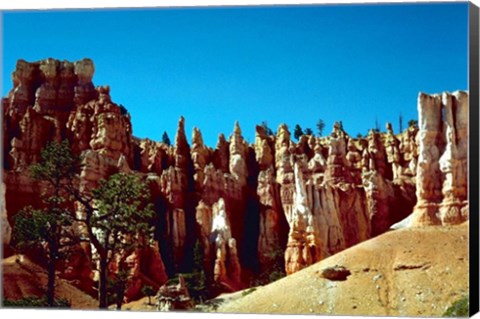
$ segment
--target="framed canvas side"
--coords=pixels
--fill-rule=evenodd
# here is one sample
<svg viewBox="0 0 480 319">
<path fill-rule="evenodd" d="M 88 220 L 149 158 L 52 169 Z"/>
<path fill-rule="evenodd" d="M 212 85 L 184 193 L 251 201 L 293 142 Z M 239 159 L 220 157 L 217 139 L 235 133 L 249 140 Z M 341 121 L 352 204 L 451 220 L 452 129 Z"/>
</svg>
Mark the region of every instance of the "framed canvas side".
<svg viewBox="0 0 480 319">
<path fill-rule="evenodd" d="M 479 276 L 478 278 L 479 263 L 479 187 L 478 183 L 479 179 L 479 35 L 479 7 L 470 2 L 469 13 L 469 82 L 470 106 L 470 124 L 469 128 L 470 150 L 470 163 L 469 168 L 470 180 L 469 184 L 470 190 L 470 195 L 469 202 L 471 215 L 470 213 L 470 307 L 469 311 L 471 316 L 479 311 Z"/>
</svg>

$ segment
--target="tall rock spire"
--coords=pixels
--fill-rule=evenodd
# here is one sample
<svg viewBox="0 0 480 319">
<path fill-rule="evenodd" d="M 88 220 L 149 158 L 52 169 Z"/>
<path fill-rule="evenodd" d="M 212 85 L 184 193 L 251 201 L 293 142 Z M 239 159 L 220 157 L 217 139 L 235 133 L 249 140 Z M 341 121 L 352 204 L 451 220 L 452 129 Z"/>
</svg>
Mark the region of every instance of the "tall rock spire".
<svg viewBox="0 0 480 319">
<path fill-rule="evenodd" d="M 246 163 L 247 146 L 243 138 L 241 130 L 238 121 L 236 121 L 234 127 L 233 133 L 230 138 L 230 153 L 229 168 L 230 172 L 237 181 L 242 185 L 246 185 L 246 179 L 248 175 Z"/>
<path fill-rule="evenodd" d="M 185 132 L 185 120 L 183 116 L 181 116 L 178 122 L 177 130 L 175 138 L 175 146 L 174 150 L 175 162 L 175 166 L 179 168 L 186 169 L 188 165 L 188 158 L 190 155 L 190 151 Z"/>
</svg>

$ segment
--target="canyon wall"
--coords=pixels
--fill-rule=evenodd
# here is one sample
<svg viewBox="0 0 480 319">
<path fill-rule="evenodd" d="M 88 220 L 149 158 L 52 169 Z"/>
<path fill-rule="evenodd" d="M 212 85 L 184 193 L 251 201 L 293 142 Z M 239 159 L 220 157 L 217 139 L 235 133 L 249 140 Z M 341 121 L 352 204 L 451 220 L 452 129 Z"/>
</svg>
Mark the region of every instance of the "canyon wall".
<svg viewBox="0 0 480 319">
<path fill-rule="evenodd" d="M 284 256 L 284 270 L 290 274 L 353 245 L 384 232 L 410 214 L 415 206 L 416 224 L 430 223 L 439 224 L 457 223 L 467 218 L 466 164 L 468 95 L 463 92 L 431 97 L 422 94 L 419 98 L 419 130 L 413 125 L 400 134 L 394 134 L 389 124 L 385 133 L 371 131 L 367 137 L 351 138 L 337 122 L 329 136 L 302 135 L 295 144 L 286 125 L 280 125 L 275 135 L 270 134 L 261 126 L 256 127 L 255 143 L 249 145 L 243 137 L 240 123 L 235 123 L 230 138 L 220 134 L 215 149 L 204 145 L 200 129 L 194 127 L 191 146 L 187 142 L 184 117 L 179 119 L 174 145 L 133 137 L 130 116 L 124 107 L 111 101 L 108 86 L 93 86 L 94 64 L 89 58 L 74 63 L 48 59 L 32 63 L 19 60 L 13 75 L 13 90 L 2 100 L 5 204 L 2 210 L 11 224 L 15 213 L 26 205 L 42 206 L 39 191 L 40 185 L 29 177 L 28 166 L 38 161 L 41 150 L 47 142 L 68 139 L 74 153 L 83 157 L 84 165 L 80 173 L 79 189 L 87 193 L 96 187 L 101 179 L 120 171 L 140 174 L 149 187 L 153 204 L 158 217 L 155 234 L 157 244 L 142 251 L 134 251 L 122 257 L 132 266 L 133 283 L 126 298 L 138 298 L 143 283 L 158 287 L 175 274 L 192 270 L 196 247 L 201 247 L 204 269 L 209 281 L 221 284 L 228 290 L 236 290 L 249 285 L 251 279 L 277 262 L 276 255 Z M 94 258 L 87 244 L 80 247 L 64 267 L 62 274 L 87 290 L 95 272 Z M 84 218 L 81 204 L 73 202 L 70 206 L 79 219 Z M 85 239 L 85 228 L 80 221 L 74 226 L 79 237 Z M 9 231 L 3 239 L 7 244 Z"/>
</svg>

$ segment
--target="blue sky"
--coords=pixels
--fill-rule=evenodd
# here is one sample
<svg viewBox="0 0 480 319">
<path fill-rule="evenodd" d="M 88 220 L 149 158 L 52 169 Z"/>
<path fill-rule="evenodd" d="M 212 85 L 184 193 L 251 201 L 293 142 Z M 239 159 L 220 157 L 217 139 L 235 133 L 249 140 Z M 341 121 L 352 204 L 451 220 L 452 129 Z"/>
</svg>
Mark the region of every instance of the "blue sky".
<svg viewBox="0 0 480 319">
<path fill-rule="evenodd" d="M 383 129 L 386 121 L 391 121 L 397 132 L 399 113 L 403 116 L 405 127 L 408 120 L 417 117 L 416 101 L 419 90 L 430 93 L 468 89 L 468 7 L 466 3 L 455 3 L 380 5 L 330 5 L 275 7 L 87 10 L 76 11 L 3 12 L 3 97 L 12 88 L 11 75 L 17 59 L 35 61 L 49 57 L 72 60 L 88 57 L 95 61 L 94 85 L 110 85 L 112 100 L 127 107 L 132 116 L 134 135 L 160 140 L 163 132 L 167 132 L 173 142 L 178 118 L 185 116 L 188 139 L 194 126 L 200 127 L 207 145 L 215 146 L 218 133 L 231 134 L 235 120 L 239 121 L 245 137 L 253 143 L 255 125 L 265 120 L 274 131 L 280 123 L 286 123 L 292 131 L 295 124 L 315 129 L 315 124 L 320 117 L 326 124 L 325 134 L 330 133 L 334 120 L 341 120 L 348 134 L 366 133 L 378 121 Z"/>
</svg>

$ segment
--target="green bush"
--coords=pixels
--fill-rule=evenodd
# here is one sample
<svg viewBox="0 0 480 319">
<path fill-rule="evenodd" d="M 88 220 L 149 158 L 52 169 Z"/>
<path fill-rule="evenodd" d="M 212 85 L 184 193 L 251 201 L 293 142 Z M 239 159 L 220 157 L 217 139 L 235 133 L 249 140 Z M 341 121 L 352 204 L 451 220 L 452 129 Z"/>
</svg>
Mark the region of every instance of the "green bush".
<svg viewBox="0 0 480 319">
<path fill-rule="evenodd" d="M 242 292 L 242 295 L 243 297 L 250 294 L 255 291 L 256 291 L 256 288 L 254 287 L 252 288 L 251 288 Z"/>
<path fill-rule="evenodd" d="M 446 311 L 443 315 L 445 317 L 469 317 L 469 298 L 468 296 L 464 296 L 464 297 L 454 302 Z"/>
<path fill-rule="evenodd" d="M 141 291 L 144 295 L 148 297 L 148 305 L 151 305 L 151 297 L 154 296 L 155 296 L 156 292 L 154 288 L 152 286 L 146 285 L 144 286 L 143 286 Z"/>
<path fill-rule="evenodd" d="M 261 273 L 257 274 L 253 279 L 250 284 L 250 286 L 259 286 L 268 284 L 278 280 L 286 276 L 284 266 L 285 262 L 284 255 L 284 250 L 280 248 L 272 250 L 268 255 L 270 262 Z"/>
<path fill-rule="evenodd" d="M 19 300 L 15 300 L 3 299 L 3 307 L 22 308 L 37 308 L 48 307 L 47 298 L 45 297 L 25 297 Z M 53 307 L 58 308 L 71 308 L 71 303 L 66 299 L 61 298 L 55 300 Z"/>
</svg>

